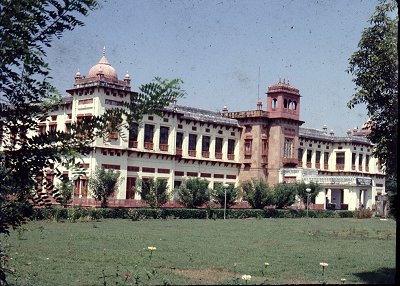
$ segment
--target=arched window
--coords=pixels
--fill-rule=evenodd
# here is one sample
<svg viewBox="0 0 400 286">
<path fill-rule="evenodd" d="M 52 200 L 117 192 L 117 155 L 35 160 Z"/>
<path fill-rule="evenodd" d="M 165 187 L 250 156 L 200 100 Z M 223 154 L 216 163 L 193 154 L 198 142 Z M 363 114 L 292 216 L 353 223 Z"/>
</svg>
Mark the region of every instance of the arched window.
<svg viewBox="0 0 400 286">
<path fill-rule="evenodd" d="M 287 99 L 284 99 L 284 108 L 288 108 L 288 104 Z M 290 100 L 289 103 L 290 105 Z"/>
<path fill-rule="evenodd" d="M 289 100 L 288 108 L 291 109 L 293 109 L 293 104 L 291 100 Z"/>
<path fill-rule="evenodd" d="M 296 110 L 297 106 L 297 102 L 295 101 L 293 101 L 293 109 Z"/>
<path fill-rule="evenodd" d="M 278 102 L 276 98 L 275 97 L 272 101 L 272 109 L 277 109 L 278 107 Z"/>
</svg>

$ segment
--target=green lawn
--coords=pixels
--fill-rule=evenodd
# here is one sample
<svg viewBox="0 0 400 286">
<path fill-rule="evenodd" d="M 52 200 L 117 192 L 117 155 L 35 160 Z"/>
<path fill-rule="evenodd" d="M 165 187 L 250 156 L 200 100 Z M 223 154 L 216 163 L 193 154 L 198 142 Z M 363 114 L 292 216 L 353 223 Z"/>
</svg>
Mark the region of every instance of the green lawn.
<svg viewBox="0 0 400 286">
<path fill-rule="evenodd" d="M 26 224 L 23 231 L 13 231 L 9 237 L 2 237 L 2 246 L 10 256 L 9 267 L 15 269 L 15 273 L 8 275 L 11 285 L 111 285 L 162 284 L 166 282 L 172 284 L 246 284 L 241 278 L 244 274 L 253 276 L 247 284 L 318 284 L 322 280 L 328 283 L 341 283 L 342 278 L 346 279 L 346 283 L 394 283 L 395 261 L 395 222 L 391 220 L 383 221 L 377 218 L 367 219 L 314 219 L 301 218 L 297 219 L 193 220 L 155 220 L 135 221 L 116 219 L 106 219 L 97 222 L 81 221 L 76 223 L 39 221 Z M 323 276 L 320 262 L 328 262 Z M 147 246 L 157 247 L 151 256 Z M 265 270 L 264 262 L 270 263 Z"/>
</svg>

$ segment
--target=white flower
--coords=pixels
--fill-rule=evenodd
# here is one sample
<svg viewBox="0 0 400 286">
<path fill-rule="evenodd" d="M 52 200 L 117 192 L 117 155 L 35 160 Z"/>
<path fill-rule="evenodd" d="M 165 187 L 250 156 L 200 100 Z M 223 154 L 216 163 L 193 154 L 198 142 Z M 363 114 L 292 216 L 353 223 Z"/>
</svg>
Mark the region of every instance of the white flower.
<svg viewBox="0 0 400 286">
<path fill-rule="evenodd" d="M 148 250 L 153 251 L 157 250 L 155 249 L 157 248 L 153 246 L 149 246 L 148 249 Z"/>
<path fill-rule="evenodd" d="M 342 283 L 343 283 L 347 280 L 344 278 L 341 279 Z"/>
<path fill-rule="evenodd" d="M 327 267 L 329 264 L 325 262 L 320 262 L 320 266 L 325 267 Z"/>
<path fill-rule="evenodd" d="M 251 275 L 242 275 L 241 279 L 248 281 L 251 280 Z"/>
<path fill-rule="evenodd" d="M 266 267 L 270 265 L 268 262 L 266 262 L 264 263 L 265 267 Z"/>
</svg>

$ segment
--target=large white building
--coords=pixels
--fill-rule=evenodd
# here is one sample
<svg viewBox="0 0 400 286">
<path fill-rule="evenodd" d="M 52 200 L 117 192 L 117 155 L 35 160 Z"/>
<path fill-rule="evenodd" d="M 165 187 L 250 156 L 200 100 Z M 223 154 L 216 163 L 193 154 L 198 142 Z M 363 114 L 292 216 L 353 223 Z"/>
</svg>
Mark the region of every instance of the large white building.
<svg viewBox="0 0 400 286">
<path fill-rule="evenodd" d="M 183 180 L 190 177 L 198 177 L 208 179 L 211 188 L 217 184 L 228 183 L 239 185 L 241 181 L 253 178 L 263 178 L 271 186 L 279 182 L 292 182 L 297 181 L 316 182 L 322 185 L 323 189 L 317 197 L 313 207 L 323 209 L 327 207 L 326 197 L 335 209 L 346 209 L 353 210 L 360 207 L 374 208 L 376 197 L 385 193 L 384 174 L 377 161 L 372 155 L 373 146 L 359 130 L 349 131 L 345 137 L 336 136 L 325 128 L 321 130 L 300 127 L 304 122 L 300 120 L 300 91 L 284 81 L 268 87 L 266 101 L 267 110 L 263 109 L 261 100 L 257 101 L 256 110 L 229 112 L 225 106 L 221 113 L 173 104 L 165 108 L 162 117 L 150 114 L 145 116 L 137 129 L 124 130 L 121 137 L 117 132 L 110 134 L 109 143 L 97 138 L 93 143 L 91 153 L 83 159 L 81 166 L 87 170 L 87 176 L 76 176 L 69 171 L 64 172 L 75 182 L 74 205 L 95 205 L 88 189 L 88 178 L 98 166 L 120 171 L 122 181 L 110 202 L 110 206 L 122 206 L 131 207 L 143 205 L 139 195 L 134 193 L 132 189 L 138 179 L 158 177 L 167 180 L 170 191 L 180 185 Z M 74 86 L 68 90 L 69 96 L 64 98 L 64 102 L 41 124 L 39 132 L 50 130 L 69 130 L 70 124 L 85 116 L 100 115 L 108 108 L 112 108 L 130 100 L 130 96 L 135 94 L 130 85 L 130 78 L 127 73 L 123 80 L 118 79 L 117 72 L 109 63 L 104 51 L 100 61 L 92 67 L 86 77 L 77 72 Z M 52 190 L 40 190 L 38 194 L 47 198 Z M 47 180 L 54 184 L 54 176 L 49 173 Z"/>
</svg>

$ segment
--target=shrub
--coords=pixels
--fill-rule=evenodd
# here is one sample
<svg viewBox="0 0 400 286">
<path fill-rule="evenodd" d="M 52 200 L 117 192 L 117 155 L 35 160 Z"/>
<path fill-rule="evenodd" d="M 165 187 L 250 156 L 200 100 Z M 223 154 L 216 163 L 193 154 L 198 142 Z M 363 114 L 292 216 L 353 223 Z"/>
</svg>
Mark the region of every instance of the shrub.
<svg viewBox="0 0 400 286">
<path fill-rule="evenodd" d="M 188 208 L 194 208 L 198 207 L 202 205 L 210 200 L 210 192 L 208 188 L 209 183 L 207 180 L 198 178 L 190 178 L 182 183 L 182 184 L 179 188 L 175 190 L 178 196 L 178 200 L 182 203 Z"/>
<path fill-rule="evenodd" d="M 370 218 L 372 217 L 373 213 L 370 209 L 360 208 L 362 209 L 359 209 L 355 210 L 354 215 L 354 217 L 359 219 Z"/>
<path fill-rule="evenodd" d="M 107 207 L 108 203 L 108 198 L 114 191 L 119 181 L 120 172 L 112 169 L 108 170 L 104 169 L 104 167 L 97 167 L 94 173 L 89 179 L 89 186 L 92 195 L 96 200 L 101 202 L 101 207 L 103 208 Z"/>
<path fill-rule="evenodd" d="M 224 186 L 221 184 L 216 184 L 214 188 L 212 195 L 213 199 L 217 202 L 223 207 L 224 207 L 225 201 L 225 191 L 226 193 L 226 207 L 228 208 L 232 206 L 235 202 L 237 200 L 238 194 L 238 189 L 233 186 L 235 185 L 231 184 L 228 184 L 228 186 Z"/>
<path fill-rule="evenodd" d="M 295 198 L 297 190 L 295 185 L 293 184 L 283 183 L 279 183 L 274 186 L 273 197 L 273 203 L 275 204 L 276 208 L 281 209 L 285 207 L 289 206 L 295 203 Z"/>
<path fill-rule="evenodd" d="M 259 209 L 263 209 L 266 205 L 273 204 L 273 196 L 271 191 L 267 183 L 263 179 L 258 180 L 252 179 L 253 180 L 246 181 L 241 185 L 244 195 L 244 199 L 248 201 L 253 208 Z"/>
<path fill-rule="evenodd" d="M 158 208 L 162 205 L 168 202 L 170 195 L 169 197 L 167 181 L 168 180 L 156 178 L 150 179 L 145 181 L 140 179 L 137 181 L 137 185 L 134 190 L 140 194 L 143 200 L 149 204 L 151 208 Z"/>
</svg>

